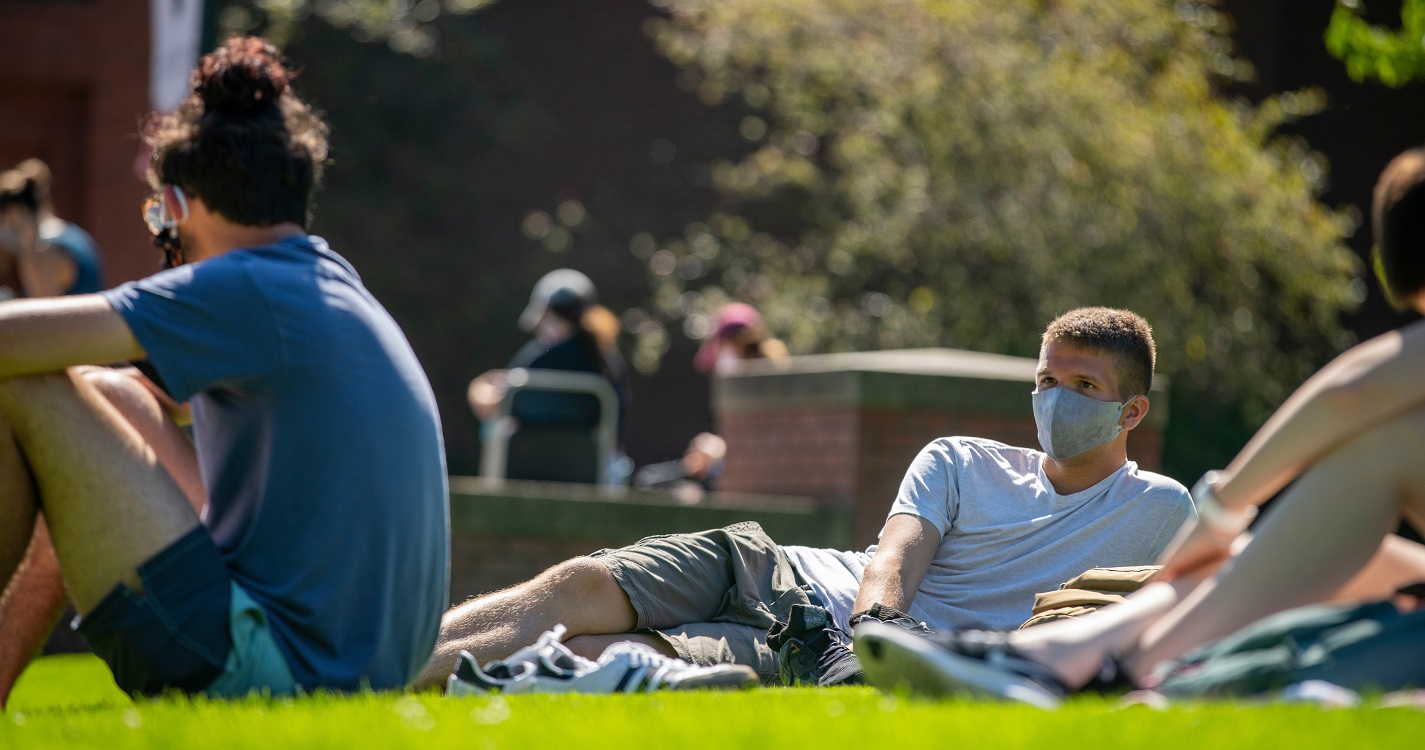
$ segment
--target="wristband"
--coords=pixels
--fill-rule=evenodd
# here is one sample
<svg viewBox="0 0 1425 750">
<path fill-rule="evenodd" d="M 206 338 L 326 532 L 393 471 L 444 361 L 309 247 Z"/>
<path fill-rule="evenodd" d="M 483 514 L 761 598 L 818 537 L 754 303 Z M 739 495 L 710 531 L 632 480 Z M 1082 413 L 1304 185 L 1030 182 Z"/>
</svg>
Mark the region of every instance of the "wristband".
<svg viewBox="0 0 1425 750">
<path fill-rule="evenodd" d="M 1206 472 L 1194 486 L 1191 492 L 1191 497 L 1198 514 L 1199 521 L 1214 531 L 1235 536 L 1246 530 L 1256 516 L 1257 508 L 1252 506 L 1237 510 L 1228 509 L 1221 502 L 1214 487 L 1223 477 L 1223 473 L 1215 470 Z"/>
</svg>

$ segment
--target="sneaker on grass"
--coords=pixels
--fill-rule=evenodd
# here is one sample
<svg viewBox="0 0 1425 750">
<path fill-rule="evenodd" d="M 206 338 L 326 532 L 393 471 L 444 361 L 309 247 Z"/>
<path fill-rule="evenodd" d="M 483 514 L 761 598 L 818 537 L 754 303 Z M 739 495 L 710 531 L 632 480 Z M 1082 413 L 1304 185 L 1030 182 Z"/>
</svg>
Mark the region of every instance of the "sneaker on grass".
<svg viewBox="0 0 1425 750">
<path fill-rule="evenodd" d="M 597 662 L 580 657 L 562 644 L 565 626 L 559 625 L 544 634 L 532 645 L 518 651 L 507 659 L 491 662 L 481 669 L 467 653 L 462 654 L 448 682 L 448 695 L 486 694 L 492 692 L 515 693 L 625 693 L 708 688 L 741 688 L 758 683 L 756 672 L 743 665 L 695 666 L 682 660 L 662 655 L 646 645 L 630 642 L 616 643 L 607 649 Z"/>
<path fill-rule="evenodd" d="M 1069 691 L 1056 675 L 1046 667 L 1024 658 L 1009 644 L 1005 633 L 968 630 L 924 636 L 914 634 L 899 626 L 876 622 L 863 622 L 854 629 L 855 649 L 870 683 L 885 690 L 907 689 L 914 694 L 932 697 L 972 696 L 1024 703 L 1046 709 L 1057 708 Z"/>
<path fill-rule="evenodd" d="M 767 645 L 777 653 L 781 683 L 786 686 L 807 686 L 822 687 L 864 684 L 861 665 L 845 640 L 846 636 L 836 629 L 827 610 L 819 606 L 798 604 L 792 606 L 787 623 L 776 622 L 767 633 Z"/>
<path fill-rule="evenodd" d="M 447 694 L 455 696 L 494 693 L 525 693 L 533 691 L 535 674 L 542 671 L 551 673 L 570 674 L 593 663 L 574 654 L 561 644 L 567 629 L 561 624 L 542 634 L 535 643 L 518 650 L 506 659 L 491 661 L 482 668 L 468 651 L 461 651 L 455 669 L 447 681 Z"/>
</svg>

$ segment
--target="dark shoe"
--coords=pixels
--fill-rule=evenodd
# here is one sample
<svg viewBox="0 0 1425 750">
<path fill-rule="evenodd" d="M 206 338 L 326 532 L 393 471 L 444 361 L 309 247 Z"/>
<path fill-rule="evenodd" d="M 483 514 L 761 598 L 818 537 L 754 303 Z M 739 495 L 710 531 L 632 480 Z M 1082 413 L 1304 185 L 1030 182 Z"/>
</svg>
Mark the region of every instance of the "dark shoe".
<svg viewBox="0 0 1425 750">
<path fill-rule="evenodd" d="M 865 684 L 860 664 L 840 633 L 831 625 L 829 613 L 823 608 L 812 605 L 793 605 L 787 623 L 776 622 L 769 631 L 767 639 L 769 647 L 777 652 L 781 682 L 787 686 L 827 686 Z"/>
<path fill-rule="evenodd" d="M 970 695 L 1024 703 L 1047 709 L 1055 709 L 1069 691 L 1058 677 L 1046 667 L 1023 657 L 1010 645 L 1005 633 L 971 630 L 937 634 L 930 637 L 916 635 L 899 626 L 876 621 L 864 621 L 855 628 L 855 647 L 870 683 L 884 689 L 908 688 L 912 693 L 934 697 Z"/>
<path fill-rule="evenodd" d="M 875 621 L 896 625 L 901 627 L 912 633 L 925 637 L 933 636 L 936 632 L 924 623 L 914 620 L 911 616 L 896 609 L 876 602 L 867 610 L 853 614 L 849 623 L 853 628 L 862 622 Z"/>
</svg>

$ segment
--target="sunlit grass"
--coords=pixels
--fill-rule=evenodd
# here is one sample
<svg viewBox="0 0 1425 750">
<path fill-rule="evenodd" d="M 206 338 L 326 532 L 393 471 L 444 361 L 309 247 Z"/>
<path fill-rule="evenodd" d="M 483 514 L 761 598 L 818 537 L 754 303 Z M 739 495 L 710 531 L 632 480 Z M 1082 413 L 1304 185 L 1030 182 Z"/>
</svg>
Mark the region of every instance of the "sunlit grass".
<svg viewBox="0 0 1425 750">
<path fill-rule="evenodd" d="M 1244 707 L 1227 704 L 1189 706 L 1161 712 L 1144 709 L 1115 710 L 1111 701 L 1083 698 L 1052 714 L 1025 707 L 967 702 L 928 702 L 883 695 L 869 688 L 813 689 L 763 689 L 734 693 L 698 693 L 619 696 L 527 696 L 451 699 L 433 695 L 373 694 L 223 702 L 177 698 L 132 703 L 114 687 L 102 665 L 91 657 L 52 657 L 40 661 L 24 676 L 0 725 L 0 748 L 65 747 L 176 747 L 349 748 L 353 747 L 580 748 L 915 747 L 995 748 L 1071 746 L 1089 748 L 1164 746 L 1333 748 L 1417 746 L 1425 723 L 1425 713 L 1401 709 L 1324 710 L 1303 706 Z"/>
</svg>

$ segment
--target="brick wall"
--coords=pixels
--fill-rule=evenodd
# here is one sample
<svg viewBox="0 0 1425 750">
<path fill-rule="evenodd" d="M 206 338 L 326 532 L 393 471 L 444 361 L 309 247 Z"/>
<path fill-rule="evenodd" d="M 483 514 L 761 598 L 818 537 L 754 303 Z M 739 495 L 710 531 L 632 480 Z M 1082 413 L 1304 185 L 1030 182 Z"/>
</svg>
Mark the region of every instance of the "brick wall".
<svg viewBox="0 0 1425 750">
<path fill-rule="evenodd" d="M 147 190 L 134 173 L 140 123 L 148 110 L 149 3 L 132 0 L 93 0 L 81 3 L 0 3 L 0 167 L 8 168 L 26 157 L 40 157 L 53 169 L 56 213 L 81 225 L 94 236 L 102 251 L 107 285 L 143 276 L 157 269 L 157 258 L 139 218 L 139 206 Z"/>
</svg>

